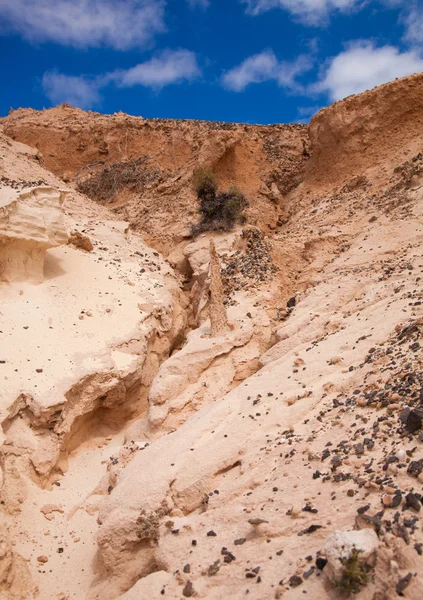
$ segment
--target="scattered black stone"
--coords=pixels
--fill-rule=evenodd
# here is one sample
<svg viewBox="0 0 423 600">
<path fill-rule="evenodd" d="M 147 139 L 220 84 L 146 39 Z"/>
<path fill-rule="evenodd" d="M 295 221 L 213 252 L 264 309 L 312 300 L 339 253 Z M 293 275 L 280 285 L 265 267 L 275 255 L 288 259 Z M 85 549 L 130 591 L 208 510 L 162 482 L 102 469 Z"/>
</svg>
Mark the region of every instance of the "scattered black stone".
<svg viewBox="0 0 423 600">
<path fill-rule="evenodd" d="M 220 560 L 218 559 L 211 565 L 210 565 L 207 572 L 208 576 L 212 576 L 216 574 L 219 571 L 220 567 Z"/>
<path fill-rule="evenodd" d="M 377 534 L 379 534 L 381 529 L 381 520 L 380 516 L 376 515 L 375 516 L 371 516 L 364 514 L 363 514 L 356 517 L 356 522 L 359 526 L 361 522 L 363 526 L 364 527 L 368 527 L 369 525 L 374 529 Z M 359 529 L 363 527 L 358 527 Z"/>
<path fill-rule="evenodd" d="M 234 545 L 239 546 L 237 545 L 242 545 L 246 542 L 246 538 L 241 538 L 234 540 Z"/>
<path fill-rule="evenodd" d="M 229 553 L 224 556 L 224 563 L 229 564 L 233 561 L 237 559 L 236 558 L 233 554 L 229 552 Z"/>
<path fill-rule="evenodd" d="M 393 497 L 392 498 L 392 502 L 391 507 L 394 508 L 398 507 L 401 503 L 402 499 L 402 495 L 400 491 L 398 490 L 397 489 Z"/>
<path fill-rule="evenodd" d="M 322 455 L 321 460 L 323 461 L 330 456 L 330 451 L 326 449 L 322 452 Z"/>
<path fill-rule="evenodd" d="M 336 455 L 331 459 L 331 463 L 334 467 L 335 468 L 341 465 L 342 464 L 342 460 L 340 456 Z"/>
<path fill-rule="evenodd" d="M 193 585 L 191 581 L 187 581 L 186 585 L 184 587 L 182 592 L 184 597 L 191 597 L 194 595 L 195 591 Z"/>
<path fill-rule="evenodd" d="M 185 573 L 189 573 L 191 572 L 190 565 L 191 564 L 186 564 L 183 568 L 183 572 Z"/>
<path fill-rule="evenodd" d="M 235 560 L 236 560 L 236 558 L 227 548 L 223 547 L 221 551 L 221 553 L 224 557 L 224 563 L 226 563 L 228 564 Z"/>
<path fill-rule="evenodd" d="M 313 566 L 311 566 L 310 569 L 304 572 L 303 571 L 303 576 L 306 580 L 307 579 L 314 573 L 315 569 L 315 567 Z"/>
<path fill-rule="evenodd" d="M 417 461 L 412 461 L 409 465 L 407 471 L 407 473 L 417 478 L 422 472 L 423 470 L 423 459 L 421 459 Z"/>
<path fill-rule="evenodd" d="M 369 510 L 371 505 L 369 504 L 366 505 L 357 509 L 357 513 L 361 515 Z"/>
<path fill-rule="evenodd" d="M 248 520 L 248 523 L 252 525 L 258 525 L 266 523 L 268 523 L 269 522 L 265 520 L 260 518 L 252 518 Z"/>
<path fill-rule="evenodd" d="M 396 586 L 396 591 L 399 596 L 403 596 L 404 591 L 408 586 L 410 582 L 412 577 L 412 573 L 408 573 L 406 576 L 400 579 Z"/>
<path fill-rule="evenodd" d="M 328 561 L 327 560 L 327 559 L 320 557 L 319 556 L 316 560 L 316 567 L 320 570 L 322 571 L 325 567 Z"/>
<path fill-rule="evenodd" d="M 405 421 L 405 426 L 406 430 L 410 433 L 414 433 L 422 428 L 423 418 L 423 409 L 418 408 L 410 410 Z"/>
<path fill-rule="evenodd" d="M 316 531 L 321 528 L 323 527 L 319 525 L 310 525 L 309 527 L 301 531 L 296 535 L 301 536 L 308 534 L 310 534 Z"/>
<path fill-rule="evenodd" d="M 405 498 L 406 506 L 409 507 L 413 508 L 416 512 L 420 512 L 421 508 L 421 501 L 417 496 L 417 495 L 411 492 L 405 496 Z"/>
<path fill-rule="evenodd" d="M 218 535 L 212 530 L 208 532 L 207 531 L 207 536 L 210 537 L 214 537 Z"/>
<path fill-rule="evenodd" d="M 354 446 L 354 449 L 357 456 L 364 454 L 364 445 L 363 443 L 359 443 Z"/>
<path fill-rule="evenodd" d="M 318 509 L 314 508 L 309 504 L 311 503 L 307 503 L 302 509 L 303 512 L 307 512 L 314 513 L 312 514 L 318 513 Z"/>
<path fill-rule="evenodd" d="M 294 575 L 289 578 L 289 585 L 292 587 L 296 587 L 302 584 L 303 583 L 303 579 L 300 577 L 296 575 Z"/>
<path fill-rule="evenodd" d="M 405 424 L 411 411 L 410 407 L 406 406 L 401 412 L 399 416 L 399 419 Z"/>
</svg>

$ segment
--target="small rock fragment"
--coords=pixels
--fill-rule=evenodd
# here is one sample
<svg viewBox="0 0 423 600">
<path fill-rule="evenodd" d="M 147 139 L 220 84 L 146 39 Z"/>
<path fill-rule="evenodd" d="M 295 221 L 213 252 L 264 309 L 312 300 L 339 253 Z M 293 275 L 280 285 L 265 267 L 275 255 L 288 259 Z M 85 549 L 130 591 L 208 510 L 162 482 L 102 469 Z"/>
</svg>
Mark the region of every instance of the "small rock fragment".
<svg viewBox="0 0 423 600">
<path fill-rule="evenodd" d="M 412 573 L 410 572 L 404 577 L 400 579 L 396 586 L 396 591 L 399 596 L 403 596 L 403 592 L 408 586 L 410 582 L 412 577 Z"/>
<path fill-rule="evenodd" d="M 182 592 L 184 597 L 191 597 L 194 595 L 195 591 L 193 585 L 191 581 L 187 581 L 186 585 L 184 587 Z"/>
</svg>

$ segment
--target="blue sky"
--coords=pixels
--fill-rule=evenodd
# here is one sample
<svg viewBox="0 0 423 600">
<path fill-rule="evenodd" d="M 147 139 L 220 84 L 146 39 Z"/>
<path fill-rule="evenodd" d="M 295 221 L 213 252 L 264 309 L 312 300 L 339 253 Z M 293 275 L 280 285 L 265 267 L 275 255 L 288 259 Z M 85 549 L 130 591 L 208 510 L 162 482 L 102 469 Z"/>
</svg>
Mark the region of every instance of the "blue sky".
<svg viewBox="0 0 423 600">
<path fill-rule="evenodd" d="M 6 115 L 11 107 L 46 108 L 64 102 L 105 113 L 122 112 L 147 117 L 185 118 L 260 123 L 306 121 L 320 108 L 334 101 L 393 79 L 423 70 L 423 0 L 0 0 L 0 53 L 2 84 L 0 115 Z"/>
</svg>

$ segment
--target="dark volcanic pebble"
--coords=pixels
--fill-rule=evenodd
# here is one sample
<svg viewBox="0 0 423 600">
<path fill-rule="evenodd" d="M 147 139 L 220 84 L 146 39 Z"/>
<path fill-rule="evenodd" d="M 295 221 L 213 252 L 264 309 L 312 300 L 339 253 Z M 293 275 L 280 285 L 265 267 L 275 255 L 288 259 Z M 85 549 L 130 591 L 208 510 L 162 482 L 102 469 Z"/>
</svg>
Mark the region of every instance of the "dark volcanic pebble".
<svg viewBox="0 0 423 600">
<path fill-rule="evenodd" d="M 302 584 L 303 582 L 302 578 L 296 575 L 294 575 L 290 577 L 289 581 L 289 585 L 292 587 L 296 587 Z"/>
</svg>

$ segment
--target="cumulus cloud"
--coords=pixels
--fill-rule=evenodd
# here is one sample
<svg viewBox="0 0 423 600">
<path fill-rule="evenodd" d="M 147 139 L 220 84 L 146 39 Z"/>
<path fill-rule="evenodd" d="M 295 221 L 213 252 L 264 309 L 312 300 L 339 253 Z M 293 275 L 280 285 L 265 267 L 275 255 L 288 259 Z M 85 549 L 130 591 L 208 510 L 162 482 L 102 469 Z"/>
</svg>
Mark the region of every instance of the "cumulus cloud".
<svg viewBox="0 0 423 600">
<path fill-rule="evenodd" d="M 85 109 L 91 108 L 100 102 L 100 97 L 99 92 L 100 82 L 96 80 L 91 80 L 82 76 L 70 76 L 55 72 L 46 72 L 42 79 L 42 86 L 45 94 L 53 104 L 60 104 L 65 102 L 77 107 Z"/>
<path fill-rule="evenodd" d="M 144 47 L 149 45 L 157 34 L 165 30 L 164 20 L 165 0 L 4 0 L 0 0 L 0 28 L 18 33 L 31 42 L 52 42 L 68 46 L 83 47 L 95 47 L 106 46 L 121 50 L 133 47 Z"/>
<path fill-rule="evenodd" d="M 266 50 L 262 52 L 247 58 L 239 65 L 231 69 L 224 74 L 222 78 L 222 83 L 225 88 L 237 92 L 241 92 L 249 85 L 253 83 L 260 83 L 272 80 L 276 81 L 280 86 L 293 90 L 298 89 L 300 85 L 295 78 L 312 68 L 312 62 L 310 57 L 304 55 L 299 57 L 294 62 L 280 61 L 279 62 L 272 50 Z"/>
<path fill-rule="evenodd" d="M 339 100 L 353 94 L 359 93 L 397 78 L 423 71 L 423 60 L 415 50 L 401 52 L 398 48 L 388 45 L 377 47 L 370 41 L 361 41 L 350 45 L 347 49 L 332 59 L 321 80 L 312 87 L 312 91 L 327 93 L 332 101 Z"/>
<path fill-rule="evenodd" d="M 347 12 L 358 8 L 364 4 L 364 0 L 241 0 L 241 2 L 247 5 L 247 12 L 253 15 L 257 15 L 275 8 L 283 9 L 289 12 L 294 17 L 310 25 L 318 25 L 325 21 L 332 11 L 340 11 Z"/>
<path fill-rule="evenodd" d="M 423 45 L 423 6 L 418 7 L 417 4 L 412 8 L 410 9 L 403 19 L 406 29 L 404 40 L 413 45 Z"/>
<path fill-rule="evenodd" d="M 166 50 L 147 61 L 139 64 L 125 71 L 118 72 L 113 76 L 118 85 L 126 87 L 137 85 L 155 88 L 159 88 L 171 84 L 179 83 L 185 80 L 192 80 L 201 74 L 195 53 L 183 49 L 175 51 Z"/>
<path fill-rule="evenodd" d="M 42 79 L 42 86 L 44 93 L 54 105 L 65 102 L 78 107 L 87 109 L 97 105 L 101 100 L 100 91 L 106 86 L 112 84 L 122 87 L 132 87 L 138 85 L 158 90 L 168 85 L 177 84 L 195 79 L 202 74 L 195 54 L 187 50 L 182 49 L 178 50 L 166 50 L 151 59 L 126 70 L 121 70 L 104 74 L 96 77 L 80 76 L 72 76 L 56 72 L 46 72 Z"/>
</svg>

